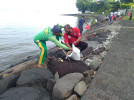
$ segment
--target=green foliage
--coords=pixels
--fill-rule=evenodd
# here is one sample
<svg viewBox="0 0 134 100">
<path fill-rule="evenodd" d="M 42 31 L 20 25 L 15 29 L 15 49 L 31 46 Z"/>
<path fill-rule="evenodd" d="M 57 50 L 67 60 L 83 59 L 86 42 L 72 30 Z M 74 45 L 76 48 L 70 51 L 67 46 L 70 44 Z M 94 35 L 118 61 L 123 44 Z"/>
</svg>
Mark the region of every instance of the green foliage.
<svg viewBox="0 0 134 100">
<path fill-rule="evenodd" d="M 133 0 L 121 0 L 121 3 L 129 3 L 133 2 Z"/>
<path fill-rule="evenodd" d="M 91 4 L 90 2 L 93 0 L 77 0 L 76 6 L 78 9 L 78 11 L 82 11 L 82 13 L 84 13 L 86 9 L 87 10 L 90 8 Z"/>
<path fill-rule="evenodd" d="M 121 9 L 130 9 L 131 7 L 131 5 L 129 4 L 121 3 L 120 6 Z"/>
<path fill-rule="evenodd" d="M 95 23 L 95 19 L 96 18 L 92 17 L 93 21 L 92 19 L 91 25 L 92 27 Z"/>
<path fill-rule="evenodd" d="M 110 2 L 111 10 L 113 12 L 118 10 L 119 7 L 120 9 L 120 2 Z"/>
<path fill-rule="evenodd" d="M 133 5 L 133 9 L 134 7 L 133 3 L 132 3 L 134 0 L 122 0 L 120 1 L 125 3 L 121 3 L 117 1 L 117 2 L 114 0 L 105 0 L 97 2 L 93 2 L 93 0 L 77 0 L 76 6 L 78 9 L 79 12 L 80 10 L 83 14 L 86 10 L 89 10 L 93 12 L 99 13 L 106 12 L 104 13 L 109 13 L 111 10 L 113 12 L 118 10 L 119 8 L 124 9 L 130 9 L 132 5 Z"/>
<path fill-rule="evenodd" d="M 110 9 L 109 2 L 106 0 L 105 1 L 101 1 L 98 3 L 95 2 L 91 3 L 91 5 L 90 10 L 96 12 L 100 13 L 104 11 L 107 11 L 105 12 L 110 11 Z"/>
</svg>

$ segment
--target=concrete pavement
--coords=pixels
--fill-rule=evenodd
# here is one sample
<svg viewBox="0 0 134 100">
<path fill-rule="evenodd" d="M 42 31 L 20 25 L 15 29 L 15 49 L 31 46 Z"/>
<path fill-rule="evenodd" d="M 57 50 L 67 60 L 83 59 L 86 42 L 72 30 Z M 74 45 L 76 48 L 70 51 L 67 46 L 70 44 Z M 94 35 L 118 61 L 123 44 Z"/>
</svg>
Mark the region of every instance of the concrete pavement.
<svg viewBox="0 0 134 100">
<path fill-rule="evenodd" d="M 134 23 L 129 21 L 122 21 L 122 26 L 117 36 L 113 41 L 110 49 L 105 57 L 105 58 L 96 75 L 88 89 L 85 94 L 82 98 L 81 100 L 134 100 Z"/>
</svg>

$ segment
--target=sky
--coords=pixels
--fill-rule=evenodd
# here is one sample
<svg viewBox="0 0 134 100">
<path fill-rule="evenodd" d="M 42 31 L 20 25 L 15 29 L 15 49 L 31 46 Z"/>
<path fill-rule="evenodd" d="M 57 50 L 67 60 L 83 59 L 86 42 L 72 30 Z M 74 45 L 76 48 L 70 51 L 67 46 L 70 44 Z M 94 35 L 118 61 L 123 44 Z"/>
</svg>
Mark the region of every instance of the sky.
<svg viewBox="0 0 134 100">
<path fill-rule="evenodd" d="M 59 19 L 56 17 L 60 14 L 73 13 L 77 13 L 78 11 L 76 7 L 76 0 L 0 0 L 0 24 L 5 23 L 23 23 L 40 24 L 42 20 L 42 23 L 46 22 L 46 20 L 49 21 L 47 20 L 51 21 L 50 19 L 54 20 Z"/>
</svg>

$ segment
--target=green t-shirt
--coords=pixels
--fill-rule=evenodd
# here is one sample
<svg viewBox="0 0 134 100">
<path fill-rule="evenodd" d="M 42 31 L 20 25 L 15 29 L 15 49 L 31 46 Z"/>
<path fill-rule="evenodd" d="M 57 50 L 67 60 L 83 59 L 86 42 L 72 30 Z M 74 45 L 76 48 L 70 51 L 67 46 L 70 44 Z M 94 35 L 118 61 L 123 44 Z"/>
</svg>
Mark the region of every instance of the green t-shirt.
<svg viewBox="0 0 134 100">
<path fill-rule="evenodd" d="M 52 32 L 50 27 L 49 27 L 45 29 L 41 32 L 37 34 L 34 38 L 34 42 L 37 41 L 41 41 L 39 40 L 46 41 L 51 41 L 57 45 L 58 46 L 64 49 L 69 50 L 69 47 L 66 46 L 62 44 L 54 37 L 53 32 Z"/>
</svg>

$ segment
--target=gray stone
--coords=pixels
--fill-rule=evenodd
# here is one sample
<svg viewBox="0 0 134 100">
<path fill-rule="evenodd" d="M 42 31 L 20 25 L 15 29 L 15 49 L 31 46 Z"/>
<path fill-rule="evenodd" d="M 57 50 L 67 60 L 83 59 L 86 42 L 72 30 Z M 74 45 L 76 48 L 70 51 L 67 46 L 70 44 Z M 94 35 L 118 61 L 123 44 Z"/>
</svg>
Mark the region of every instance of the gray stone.
<svg viewBox="0 0 134 100">
<path fill-rule="evenodd" d="M 22 72 L 17 82 L 17 85 L 20 86 L 41 86 L 46 87 L 47 83 L 48 78 L 49 79 L 53 79 L 53 75 L 48 69 L 44 68 L 35 68 L 33 69 L 27 70 Z"/>
<path fill-rule="evenodd" d="M 74 91 L 80 95 L 81 97 L 83 95 L 87 88 L 87 86 L 84 81 L 81 81 L 75 85 L 74 90 Z"/>
<path fill-rule="evenodd" d="M 1 95 L 0 96 L 0 100 L 50 100 L 50 96 L 47 91 L 43 88 L 39 87 L 15 87 L 17 88 L 12 88 L 8 90 L 4 93 Z"/>
<path fill-rule="evenodd" d="M 93 51 L 92 47 L 87 47 L 83 52 L 82 50 L 82 54 L 85 56 L 86 56 L 92 53 Z"/>
<path fill-rule="evenodd" d="M 52 95 L 53 88 L 56 82 L 54 79 L 49 79 L 51 80 L 48 80 L 46 89 L 48 90 L 51 95 Z"/>
<path fill-rule="evenodd" d="M 90 63 L 93 61 L 90 59 L 86 59 L 85 62 L 86 66 L 90 66 Z"/>
<path fill-rule="evenodd" d="M 54 76 L 55 81 L 57 81 L 59 79 L 59 75 L 58 71 L 57 71 Z"/>
<path fill-rule="evenodd" d="M 85 85 L 89 85 L 91 83 L 92 79 L 90 76 L 85 76 L 87 77 L 82 78 L 82 82 L 83 81 L 87 84 Z"/>
<path fill-rule="evenodd" d="M 98 55 L 104 51 L 105 49 L 105 47 L 99 47 L 101 48 L 97 48 L 97 49 L 93 51 L 93 55 Z"/>
<path fill-rule="evenodd" d="M 101 65 L 102 61 L 101 59 L 97 59 L 93 60 L 90 64 L 90 66 L 93 70 L 97 70 L 100 65 Z"/>
<path fill-rule="evenodd" d="M 99 44 L 100 46 L 99 42 L 95 41 L 92 41 L 88 42 L 90 41 L 86 41 L 84 42 L 88 43 L 88 47 L 92 47 L 93 49 L 93 50 L 97 48 L 98 48 Z"/>
<path fill-rule="evenodd" d="M 88 70 L 83 73 L 83 74 L 85 77 L 88 76 L 92 77 L 94 74 L 94 70 Z"/>
<path fill-rule="evenodd" d="M 64 76 L 58 80 L 57 81 L 55 85 L 54 84 L 53 92 L 52 96 L 53 94 L 53 98 L 58 99 L 65 99 L 69 97 L 72 93 L 72 91 L 76 83 L 78 83 L 83 77 L 84 76 L 80 73 L 70 73 L 72 74 L 68 74 Z"/>
<path fill-rule="evenodd" d="M 74 94 L 67 99 L 64 100 L 78 100 L 78 97 Z"/>
<path fill-rule="evenodd" d="M 1 80 L 0 81 L 0 94 L 1 94 L 7 90 L 8 89 L 12 87 L 16 86 L 16 82 L 19 76 L 18 74 L 12 74 L 14 75 L 10 75 Z"/>
<path fill-rule="evenodd" d="M 111 45 L 112 44 L 108 44 L 106 45 L 105 46 L 105 50 L 108 51 L 110 49 Z"/>
</svg>

